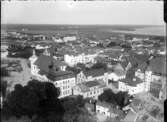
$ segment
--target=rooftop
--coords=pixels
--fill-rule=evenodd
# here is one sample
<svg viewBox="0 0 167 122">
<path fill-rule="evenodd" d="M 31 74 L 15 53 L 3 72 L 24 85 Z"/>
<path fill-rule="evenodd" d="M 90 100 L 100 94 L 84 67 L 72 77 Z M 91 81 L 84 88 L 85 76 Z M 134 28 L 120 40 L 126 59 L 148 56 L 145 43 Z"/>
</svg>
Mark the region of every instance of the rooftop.
<svg viewBox="0 0 167 122">
<path fill-rule="evenodd" d="M 45 72 L 49 72 L 49 65 L 53 64 L 54 67 L 66 66 L 67 64 L 65 62 L 57 60 L 56 61 L 53 57 L 44 55 L 42 53 L 42 56 L 41 54 L 35 62 L 35 65 L 37 65 L 39 69 L 45 71 Z"/>
<path fill-rule="evenodd" d="M 87 77 L 90 76 L 94 77 L 99 76 L 105 75 L 103 74 L 106 73 L 105 69 L 101 68 L 96 68 L 98 69 L 91 69 L 83 71 L 83 72 Z"/>
<path fill-rule="evenodd" d="M 156 74 L 165 75 L 166 75 L 166 57 L 164 56 L 158 56 L 154 58 L 150 61 L 149 67 L 152 72 Z"/>
<path fill-rule="evenodd" d="M 99 88 L 104 87 L 106 86 L 104 82 L 99 80 L 93 80 L 95 81 L 90 81 L 79 84 L 78 83 L 78 87 L 82 90 L 80 91 L 85 92 L 91 91 L 90 90 L 91 87 L 95 87 Z"/>
<path fill-rule="evenodd" d="M 56 81 L 64 79 L 73 78 L 75 77 L 73 73 L 68 71 L 59 71 L 55 72 L 49 72 L 47 75 L 48 79 L 53 80 L 51 81 Z"/>
<path fill-rule="evenodd" d="M 125 83 L 126 84 L 130 86 L 134 87 L 138 86 L 136 85 L 139 84 L 143 82 L 140 78 L 136 77 L 132 79 L 124 78 L 126 79 L 121 79 L 120 81 Z"/>
</svg>

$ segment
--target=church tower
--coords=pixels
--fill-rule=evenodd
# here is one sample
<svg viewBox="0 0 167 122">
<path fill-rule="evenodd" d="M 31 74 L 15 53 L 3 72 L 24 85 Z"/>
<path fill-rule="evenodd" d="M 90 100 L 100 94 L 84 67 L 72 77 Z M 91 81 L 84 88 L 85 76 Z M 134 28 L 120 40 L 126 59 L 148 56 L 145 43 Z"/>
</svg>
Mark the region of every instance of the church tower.
<svg viewBox="0 0 167 122">
<path fill-rule="evenodd" d="M 37 71 L 36 65 L 34 64 L 35 62 L 38 58 L 36 55 L 34 48 L 33 50 L 33 55 L 29 58 L 31 70 L 31 72 L 34 76 L 35 75 Z"/>
</svg>

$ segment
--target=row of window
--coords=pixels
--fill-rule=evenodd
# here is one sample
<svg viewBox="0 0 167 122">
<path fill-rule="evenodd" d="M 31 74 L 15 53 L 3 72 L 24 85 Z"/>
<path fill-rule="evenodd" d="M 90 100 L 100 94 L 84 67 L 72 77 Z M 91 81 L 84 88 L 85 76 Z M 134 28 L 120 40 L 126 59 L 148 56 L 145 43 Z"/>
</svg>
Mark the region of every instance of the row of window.
<svg viewBox="0 0 167 122">
<path fill-rule="evenodd" d="M 95 97 L 94 95 L 100 94 L 101 93 L 101 89 L 98 89 L 93 91 L 87 92 L 86 96 L 89 97 L 90 97 L 94 96 Z"/>
<path fill-rule="evenodd" d="M 63 90 L 66 89 L 70 88 L 70 86 L 63 86 L 62 88 Z"/>
<path fill-rule="evenodd" d="M 71 90 L 66 90 L 62 92 L 62 95 L 65 96 L 71 94 Z"/>
</svg>

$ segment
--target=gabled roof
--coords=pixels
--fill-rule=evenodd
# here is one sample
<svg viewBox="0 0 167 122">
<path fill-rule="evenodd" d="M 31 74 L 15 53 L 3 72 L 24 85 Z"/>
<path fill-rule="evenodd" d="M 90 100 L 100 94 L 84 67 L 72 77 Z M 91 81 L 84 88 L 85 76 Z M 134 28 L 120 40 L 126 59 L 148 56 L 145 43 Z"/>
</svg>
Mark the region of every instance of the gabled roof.
<svg viewBox="0 0 167 122">
<path fill-rule="evenodd" d="M 86 92 L 90 91 L 90 88 L 94 87 L 101 88 L 106 86 L 104 82 L 99 80 L 96 80 L 92 81 L 84 82 L 80 84 L 78 84 L 78 86 L 81 90 L 82 92 Z"/>
<path fill-rule="evenodd" d="M 83 72 L 86 77 L 90 76 L 95 77 L 104 75 L 104 73 L 106 73 L 105 69 L 101 68 L 97 68 L 99 69 L 91 69 L 83 71 Z"/>
<path fill-rule="evenodd" d="M 138 86 L 136 85 L 139 84 L 143 82 L 140 78 L 136 77 L 132 79 L 124 78 L 126 79 L 121 79 L 120 82 L 124 82 L 126 84 L 130 86 L 134 87 Z"/>
<path fill-rule="evenodd" d="M 34 64 L 37 65 L 39 69 L 45 71 L 45 72 L 49 72 L 49 64 L 50 66 L 53 62 L 54 67 L 66 66 L 67 64 L 61 61 L 57 60 L 56 61 L 53 57 L 44 55 L 43 54 L 39 56 L 37 60 L 36 60 Z"/>
<path fill-rule="evenodd" d="M 151 71 L 155 74 L 166 75 L 166 60 L 165 56 L 158 56 L 156 57 L 151 60 L 150 59 L 149 67 Z"/>
<path fill-rule="evenodd" d="M 47 74 L 47 78 L 53 81 L 57 81 L 70 78 L 74 78 L 75 77 L 73 73 L 68 71 L 58 71 L 56 72 L 50 72 Z"/>
</svg>

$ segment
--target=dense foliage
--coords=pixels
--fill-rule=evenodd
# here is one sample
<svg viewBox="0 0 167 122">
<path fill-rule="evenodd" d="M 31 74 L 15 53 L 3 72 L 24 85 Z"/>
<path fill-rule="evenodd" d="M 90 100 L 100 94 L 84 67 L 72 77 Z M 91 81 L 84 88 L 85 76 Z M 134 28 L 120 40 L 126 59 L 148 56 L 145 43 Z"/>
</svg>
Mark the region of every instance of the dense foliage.
<svg viewBox="0 0 167 122">
<path fill-rule="evenodd" d="M 24 121 L 41 122 L 94 122 L 94 118 L 93 120 L 92 117 L 88 112 L 84 105 L 85 105 L 86 100 L 84 100 L 82 96 L 77 96 L 67 97 L 63 99 L 60 100 L 58 97 L 60 93 L 59 94 L 59 89 L 55 87 L 52 83 L 46 82 L 41 82 L 34 80 L 30 81 L 29 81 L 27 85 L 23 86 L 19 84 L 15 85 L 14 91 L 8 94 L 7 98 L 3 105 L 2 112 L 2 119 L 7 121 L 8 122 L 12 121 L 12 119 L 19 121 L 26 120 Z"/>
<path fill-rule="evenodd" d="M 15 85 L 15 88 L 7 97 L 6 103 L 5 101 L 2 111 L 4 119 L 5 118 L 10 118 L 11 116 L 15 116 L 19 118 L 23 116 L 27 116 L 30 118 L 31 118 L 36 115 L 37 117 L 34 119 L 44 118 L 46 119 L 52 115 L 56 120 L 60 120 L 63 118 L 61 118 L 63 114 L 64 113 L 63 108 L 58 98 L 59 94 L 59 90 L 51 83 L 47 82 L 41 82 L 33 80 L 34 81 L 30 81 L 26 86 L 22 86 L 19 84 Z"/>
<path fill-rule="evenodd" d="M 126 105 L 127 105 L 129 101 L 128 100 L 130 97 L 127 92 L 118 92 L 116 95 L 112 90 L 108 89 L 103 92 L 105 93 L 103 93 L 99 96 L 99 100 L 101 101 L 105 101 L 106 102 L 111 103 L 120 107 L 121 108 L 122 108 Z"/>
</svg>

